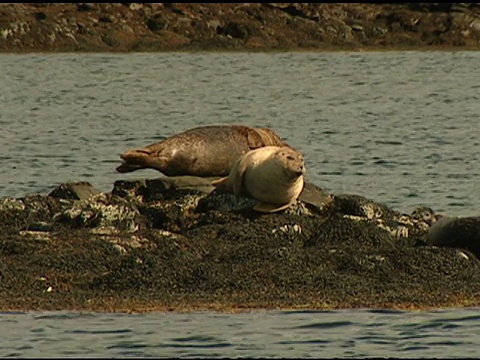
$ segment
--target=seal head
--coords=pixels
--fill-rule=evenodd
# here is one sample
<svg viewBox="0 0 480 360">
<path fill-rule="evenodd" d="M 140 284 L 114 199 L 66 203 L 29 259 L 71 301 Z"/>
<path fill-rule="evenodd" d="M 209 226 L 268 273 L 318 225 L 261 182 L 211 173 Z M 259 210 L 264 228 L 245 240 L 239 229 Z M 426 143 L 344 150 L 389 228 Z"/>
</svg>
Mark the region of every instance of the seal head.
<svg viewBox="0 0 480 360">
<path fill-rule="evenodd" d="M 231 170 L 228 176 L 213 182 L 213 185 L 217 187 L 224 187 L 236 196 L 244 195 L 256 199 L 258 202 L 253 209 L 260 212 L 275 212 L 286 209 L 298 198 L 304 187 L 304 178 L 305 172 L 304 159 L 302 154 L 296 150 L 290 147 L 267 146 L 258 149 L 252 150 L 239 158 Z"/>
</svg>

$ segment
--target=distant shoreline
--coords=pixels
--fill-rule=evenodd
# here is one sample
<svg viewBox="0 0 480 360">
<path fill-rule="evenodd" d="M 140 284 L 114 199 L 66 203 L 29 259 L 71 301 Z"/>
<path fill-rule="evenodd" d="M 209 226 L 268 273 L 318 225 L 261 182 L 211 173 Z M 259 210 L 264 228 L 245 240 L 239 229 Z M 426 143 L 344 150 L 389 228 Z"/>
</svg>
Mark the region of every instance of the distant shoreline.
<svg viewBox="0 0 480 360">
<path fill-rule="evenodd" d="M 352 3 L 210 3 L 54 3 L 50 4 L 22 3 L 0 4 L 0 53 L 51 53 L 78 52 L 82 53 L 181 52 L 296 52 L 371 51 L 470 51 L 480 50 L 480 5 L 476 3 L 450 3 L 446 4 L 414 3 L 382 4 Z"/>
<path fill-rule="evenodd" d="M 358 48 L 347 49 L 341 48 L 330 48 L 320 49 L 316 48 L 298 49 L 272 49 L 268 48 L 262 49 L 186 49 L 139 51 L 56 51 L 40 50 L 26 50 L 22 51 L 6 50 L 0 50 L 0 54 L 16 54 L 20 55 L 25 54 L 108 54 L 118 55 L 139 54 L 172 53 L 189 53 L 193 54 L 206 53 L 229 53 L 233 54 L 252 53 L 256 54 L 269 53 L 275 54 L 288 53 L 359 53 L 390 52 L 475 52 L 480 51 L 480 48 L 470 47 L 433 47 L 429 46 L 419 47 L 405 47 L 400 46 L 391 48 L 380 47 Z"/>
</svg>

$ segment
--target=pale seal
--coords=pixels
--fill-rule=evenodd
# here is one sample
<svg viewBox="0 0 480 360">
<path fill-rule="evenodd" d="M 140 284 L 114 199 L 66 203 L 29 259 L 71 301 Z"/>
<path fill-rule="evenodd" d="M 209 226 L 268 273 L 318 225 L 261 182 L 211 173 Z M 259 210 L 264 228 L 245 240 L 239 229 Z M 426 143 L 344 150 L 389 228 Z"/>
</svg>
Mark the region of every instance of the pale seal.
<svg viewBox="0 0 480 360">
<path fill-rule="evenodd" d="M 288 146 L 273 130 L 266 128 L 257 128 L 239 125 L 213 125 L 194 128 L 170 137 L 162 141 L 151 144 L 143 148 L 129 149 L 121 155 L 123 163 L 115 169 L 121 173 L 125 173 L 148 168 L 157 170 L 168 176 L 176 176 L 187 175 L 207 177 L 212 176 L 226 176 L 229 172 L 239 157 L 251 150 L 266 146 Z"/>
<path fill-rule="evenodd" d="M 224 187 L 236 196 L 244 195 L 249 196 L 259 201 L 252 209 L 261 212 L 274 212 L 286 209 L 298 198 L 304 187 L 304 176 L 305 172 L 304 159 L 302 154 L 290 147 L 267 146 L 258 149 L 252 150 L 239 158 L 231 170 L 228 176 L 213 182 L 213 185 L 217 187 Z"/>
</svg>

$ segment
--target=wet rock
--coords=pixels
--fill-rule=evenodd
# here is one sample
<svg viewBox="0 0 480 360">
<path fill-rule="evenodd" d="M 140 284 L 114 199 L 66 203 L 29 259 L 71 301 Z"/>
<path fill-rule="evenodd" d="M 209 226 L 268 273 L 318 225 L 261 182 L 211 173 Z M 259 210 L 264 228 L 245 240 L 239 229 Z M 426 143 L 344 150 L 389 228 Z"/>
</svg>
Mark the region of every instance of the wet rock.
<svg viewBox="0 0 480 360">
<path fill-rule="evenodd" d="M 96 189 L 88 182 L 82 181 L 83 182 L 69 183 L 62 184 L 50 192 L 48 196 L 60 199 L 64 199 L 81 200 L 87 199 L 100 193 L 100 191 Z"/>
<path fill-rule="evenodd" d="M 117 196 L 124 198 L 135 199 L 137 196 L 142 197 L 147 191 L 147 187 L 146 182 L 148 181 L 143 179 L 141 180 L 133 180 L 135 181 L 127 180 L 119 180 L 115 181 L 112 191 L 112 195 Z M 158 192 L 159 193 L 165 189 L 162 185 Z M 157 189 L 149 189 L 152 191 Z"/>
<path fill-rule="evenodd" d="M 414 215 L 403 214 L 359 195 L 342 194 L 340 195 L 335 195 L 329 204 L 330 210 L 342 214 L 343 217 L 356 221 L 361 221 L 373 223 L 378 227 L 387 231 L 396 238 L 415 238 L 415 243 L 420 238 L 424 237 L 429 226 L 423 219 L 419 219 Z"/>
<path fill-rule="evenodd" d="M 129 181 L 121 180 L 115 182 L 112 194 L 122 197 L 137 198 L 146 201 L 160 200 L 181 194 L 186 193 L 207 194 L 214 190 L 214 188 L 211 183 L 215 178 L 205 178 L 193 176 L 175 176 L 173 177 L 162 177 L 154 179 L 146 179 Z"/>
<path fill-rule="evenodd" d="M 210 196 L 205 197 L 199 201 L 197 210 L 201 212 L 205 212 L 213 210 L 224 212 L 233 211 L 240 211 L 246 209 L 250 209 L 258 202 L 254 199 L 245 197 L 237 197 L 230 193 L 218 192 Z"/>
<path fill-rule="evenodd" d="M 146 217 L 149 227 L 155 229 L 163 229 L 168 231 L 177 232 L 186 227 L 192 220 L 193 216 L 192 216 L 200 200 L 201 196 L 195 195 L 184 195 L 181 198 L 169 201 L 161 202 L 150 202 L 139 205 L 139 212 Z"/>
<path fill-rule="evenodd" d="M 127 233 L 136 232 L 138 229 L 139 217 L 139 213 L 137 208 L 123 199 L 101 193 L 101 194 L 84 200 L 73 203 L 71 207 L 59 213 L 55 214 L 54 220 L 61 223 L 76 228 L 96 228 L 95 232 L 112 233 L 123 231 Z"/>
<path fill-rule="evenodd" d="M 324 206 L 330 203 L 332 197 L 319 187 L 316 185 L 306 180 L 303 191 L 302 192 L 299 197 L 299 200 L 311 206 L 316 208 L 320 211 L 322 211 Z"/>
<path fill-rule="evenodd" d="M 203 193 L 207 194 L 214 190 L 214 188 L 211 184 L 213 180 L 218 179 L 217 177 L 207 177 L 205 178 L 193 176 L 178 176 L 176 177 L 166 177 L 161 179 L 165 186 L 170 192 L 171 194 L 176 193 L 174 194 L 182 193 L 182 191 L 193 191 L 199 193 Z"/>
<path fill-rule="evenodd" d="M 14 199 L 7 197 L 0 200 L 0 221 L 3 225 L 3 229 L 14 229 L 17 231 L 20 229 L 29 229 L 30 225 L 40 222 L 50 223 L 53 214 L 70 205 L 68 201 L 62 202 L 54 198 L 38 195 L 30 195 L 23 198 Z"/>
<path fill-rule="evenodd" d="M 430 209 L 420 207 L 409 214 L 403 214 L 362 196 L 351 194 L 327 194 L 315 184 L 308 184 L 299 200 L 286 210 L 271 214 L 257 213 L 251 209 L 256 200 L 211 190 L 211 180 L 192 176 L 116 182 L 111 193 L 90 193 L 90 184 L 81 183 L 87 195 L 80 195 L 68 186 L 59 187 L 48 195 L 30 195 L 20 199 L 0 198 L 1 231 L 0 248 L 0 291 L 7 296 L 0 297 L 0 308 L 30 309 L 34 298 L 37 308 L 105 309 L 118 308 L 120 300 L 128 310 L 138 309 L 139 304 L 148 308 L 203 308 L 211 306 L 273 307 L 399 307 L 480 304 L 480 263 L 466 243 L 465 248 L 437 247 L 427 243 L 419 247 L 416 241 L 425 237 L 431 225 Z"/>
</svg>

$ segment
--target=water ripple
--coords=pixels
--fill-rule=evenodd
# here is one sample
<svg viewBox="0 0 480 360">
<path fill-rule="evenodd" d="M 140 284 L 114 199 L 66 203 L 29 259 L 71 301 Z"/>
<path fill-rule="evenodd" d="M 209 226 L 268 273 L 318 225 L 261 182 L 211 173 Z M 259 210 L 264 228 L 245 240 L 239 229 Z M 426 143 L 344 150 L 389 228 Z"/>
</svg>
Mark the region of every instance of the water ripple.
<svg viewBox="0 0 480 360">
<path fill-rule="evenodd" d="M 352 322 L 348 321 L 335 321 L 333 322 L 322 322 L 304 325 L 299 326 L 298 328 L 301 329 L 311 329 L 309 328 L 318 329 L 327 329 L 341 327 L 347 326 L 354 325 Z"/>
<path fill-rule="evenodd" d="M 59 183 L 86 179 L 103 191 L 110 191 L 115 180 L 158 176 L 158 172 L 146 169 L 143 173 L 119 174 L 114 171 L 123 150 L 152 143 L 194 126 L 222 123 L 272 127 L 289 142 L 304 151 L 309 179 L 326 190 L 336 193 L 358 193 L 407 213 L 419 205 L 427 205 L 439 211 L 449 210 L 456 215 L 469 215 L 476 211 L 480 193 L 476 184 L 479 141 L 475 131 L 480 107 L 478 97 L 477 64 L 480 56 L 479 52 L 375 52 L 361 53 L 336 52 L 332 53 L 246 54 L 177 53 L 112 55 L 94 54 L 0 54 L 0 80 L 7 91 L 1 93 L 0 134 L 2 171 L 0 175 L 0 196 L 18 197 L 37 192 L 49 192 Z"/>
<path fill-rule="evenodd" d="M 129 315 L 124 314 L 32 313 L 3 313 L 0 317 L 0 356 L 10 357 L 57 356 L 84 356 L 107 357 L 128 356 L 151 357 L 340 357 L 459 357 L 474 357 L 480 349 L 476 334 L 480 328 L 480 309 L 471 309 L 413 312 L 368 309 L 364 310 L 261 312 L 239 314 L 193 313 L 188 314 L 160 313 Z M 340 320 L 346 317 L 350 320 Z"/>
</svg>

